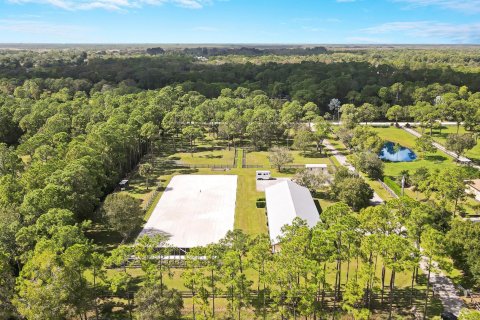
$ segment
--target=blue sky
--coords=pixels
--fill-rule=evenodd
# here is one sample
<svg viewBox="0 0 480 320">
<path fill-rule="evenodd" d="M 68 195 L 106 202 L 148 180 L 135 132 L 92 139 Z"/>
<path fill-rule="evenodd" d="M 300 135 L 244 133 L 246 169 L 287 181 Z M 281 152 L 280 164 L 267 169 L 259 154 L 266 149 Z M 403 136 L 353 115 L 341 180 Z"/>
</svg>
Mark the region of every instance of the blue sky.
<svg viewBox="0 0 480 320">
<path fill-rule="evenodd" d="M 0 0 L 0 42 L 5 43 L 215 43 L 265 43 L 312 44 L 384 43 L 391 44 L 480 44 L 480 0 L 262 0 Z"/>
</svg>

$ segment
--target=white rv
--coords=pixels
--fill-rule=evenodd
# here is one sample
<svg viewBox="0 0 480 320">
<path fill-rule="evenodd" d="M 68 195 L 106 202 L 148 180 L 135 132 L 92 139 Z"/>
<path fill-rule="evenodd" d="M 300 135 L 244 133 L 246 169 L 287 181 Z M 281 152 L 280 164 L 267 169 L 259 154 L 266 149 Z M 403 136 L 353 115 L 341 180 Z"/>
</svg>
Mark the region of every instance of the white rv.
<svg viewBox="0 0 480 320">
<path fill-rule="evenodd" d="M 271 172 L 269 171 L 256 171 L 256 179 L 259 180 L 270 180 L 271 178 Z"/>
</svg>

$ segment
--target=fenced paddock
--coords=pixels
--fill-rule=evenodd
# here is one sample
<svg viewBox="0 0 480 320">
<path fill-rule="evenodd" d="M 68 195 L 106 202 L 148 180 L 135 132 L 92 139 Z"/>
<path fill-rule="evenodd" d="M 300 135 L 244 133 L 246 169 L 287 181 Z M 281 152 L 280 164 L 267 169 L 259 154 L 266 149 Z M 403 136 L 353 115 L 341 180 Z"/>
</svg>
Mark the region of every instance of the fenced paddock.
<svg viewBox="0 0 480 320">
<path fill-rule="evenodd" d="M 190 248 L 218 242 L 228 231 L 233 229 L 234 223 L 237 183 L 237 175 L 180 175 L 172 178 L 140 235 L 161 233 L 169 236 L 169 244 L 177 248 Z"/>
</svg>

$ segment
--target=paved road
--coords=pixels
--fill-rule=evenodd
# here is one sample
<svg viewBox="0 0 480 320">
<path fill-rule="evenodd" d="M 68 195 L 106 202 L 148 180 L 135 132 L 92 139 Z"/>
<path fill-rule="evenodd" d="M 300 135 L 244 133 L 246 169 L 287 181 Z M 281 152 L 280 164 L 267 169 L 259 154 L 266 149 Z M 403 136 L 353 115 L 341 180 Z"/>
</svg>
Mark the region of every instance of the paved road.
<svg viewBox="0 0 480 320">
<path fill-rule="evenodd" d="M 379 126 L 389 126 L 393 124 L 395 122 L 371 122 L 367 123 L 367 124 L 363 122 L 364 123 L 360 123 L 360 125 Z M 404 126 L 408 124 L 416 126 L 420 125 L 422 123 L 414 122 L 399 122 L 397 123 L 401 126 Z M 449 126 L 453 125 L 457 125 L 457 123 L 455 122 L 441 122 L 441 125 L 449 125 Z M 342 122 L 331 122 L 331 124 L 337 126 L 342 124 Z"/>
<path fill-rule="evenodd" d="M 446 149 L 444 146 L 436 142 L 433 142 L 433 145 L 438 149 L 448 155 L 458 160 L 463 163 L 469 163 L 473 162 L 471 160 L 467 158 L 462 156 L 460 157 L 455 153 Z M 421 137 L 423 135 L 422 134 L 413 129 L 405 127 L 406 126 L 401 126 L 402 130 L 403 129 L 407 132 L 417 137 Z"/>
<path fill-rule="evenodd" d="M 337 160 L 340 164 L 344 166 L 349 170 L 353 172 L 356 172 L 356 170 L 348 161 L 346 157 L 331 144 L 328 140 L 324 140 L 323 143 L 324 144 L 326 148 Z M 373 204 L 380 204 L 384 202 L 382 198 L 375 192 L 374 191 L 374 195 L 370 202 Z"/>
</svg>

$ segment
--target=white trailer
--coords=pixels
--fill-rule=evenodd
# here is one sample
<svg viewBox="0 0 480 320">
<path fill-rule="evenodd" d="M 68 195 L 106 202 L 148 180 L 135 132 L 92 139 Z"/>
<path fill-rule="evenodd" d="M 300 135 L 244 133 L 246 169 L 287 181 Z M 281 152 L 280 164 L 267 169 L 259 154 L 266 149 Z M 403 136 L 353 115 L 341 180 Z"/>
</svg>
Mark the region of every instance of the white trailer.
<svg viewBox="0 0 480 320">
<path fill-rule="evenodd" d="M 256 171 L 256 179 L 259 180 L 270 180 L 271 178 L 271 172 L 269 171 Z"/>
</svg>

